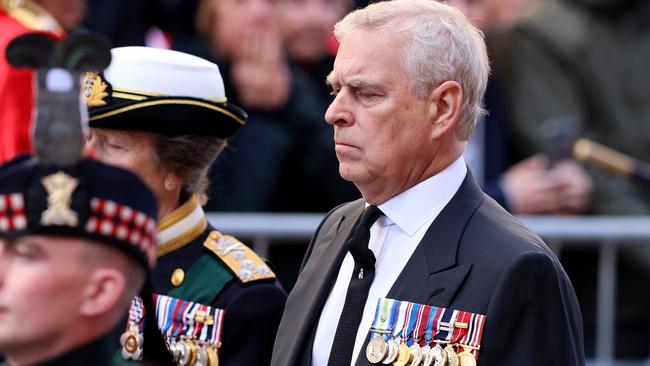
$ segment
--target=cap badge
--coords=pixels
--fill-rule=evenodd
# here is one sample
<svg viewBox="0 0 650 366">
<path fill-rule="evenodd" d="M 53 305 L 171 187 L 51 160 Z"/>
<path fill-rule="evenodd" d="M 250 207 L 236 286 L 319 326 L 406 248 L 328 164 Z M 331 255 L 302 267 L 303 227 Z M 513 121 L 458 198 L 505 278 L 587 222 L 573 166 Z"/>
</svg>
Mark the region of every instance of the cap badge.
<svg viewBox="0 0 650 366">
<path fill-rule="evenodd" d="M 45 188 L 48 194 L 47 200 L 48 202 L 48 208 L 41 214 L 41 224 L 45 226 L 52 225 L 76 227 L 78 220 L 77 213 L 70 209 L 71 200 L 72 194 L 79 184 L 78 180 L 66 174 L 62 170 L 42 179 L 41 182 Z"/>
<path fill-rule="evenodd" d="M 108 95 L 107 90 L 107 84 L 102 79 L 100 75 L 96 72 L 87 72 L 84 78 L 84 95 L 86 99 L 86 104 L 91 107 L 105 106 L 108 103 L 104 100 Z"/>
</svg>

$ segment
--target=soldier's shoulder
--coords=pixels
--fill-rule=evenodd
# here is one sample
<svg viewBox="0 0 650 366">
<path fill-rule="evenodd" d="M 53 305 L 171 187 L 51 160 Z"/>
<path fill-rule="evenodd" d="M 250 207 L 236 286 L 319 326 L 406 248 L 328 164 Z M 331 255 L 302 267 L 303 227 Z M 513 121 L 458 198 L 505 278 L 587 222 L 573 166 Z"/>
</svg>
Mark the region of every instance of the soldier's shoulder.
<svg viewBox="0 0 650 366">
<path fill-rule="evenodd" d="M 271 281 L 276 279 L 276 275 L 261 257 L 260 257 L 249 247 L 233 236 L 224 234 L 217 230 L 212 230 L 202 245 L 243 284 L 250 284 L 262 281 Z"/>
</svg>

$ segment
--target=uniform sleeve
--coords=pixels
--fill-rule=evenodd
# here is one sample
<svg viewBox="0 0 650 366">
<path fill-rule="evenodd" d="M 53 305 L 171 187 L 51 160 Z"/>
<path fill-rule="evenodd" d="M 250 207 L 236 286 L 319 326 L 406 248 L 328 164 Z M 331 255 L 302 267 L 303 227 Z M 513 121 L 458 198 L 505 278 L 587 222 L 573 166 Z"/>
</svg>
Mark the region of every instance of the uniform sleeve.
<svg viewBox="0 0 650 366">
<path fill-rule="evenodd" d="M 229 300 L 225 307 L 226 311 L 224 321 L 222 344 L 220 355 L 220 366 L 270 365 L 273 345 L 286 300 L 286 293 L 280 287 L 273 284 L 255 284 L 245 287 L 240 287 Z"/>
<path fill-rule="evenodd" d="M 479 356 L 479 365 L 484 366 L 507 366 L 514 365 L 541 366 L 552 365 L 575 366 L 584 365 L 583 328 L 581 316 L 574 289 L 558 261 L 544 253 L 527 253 L 516 258 L 503 272 L 496 287 L 488 308 L 486 326 L 483 336 L 483 343 Z"/>
</svg>

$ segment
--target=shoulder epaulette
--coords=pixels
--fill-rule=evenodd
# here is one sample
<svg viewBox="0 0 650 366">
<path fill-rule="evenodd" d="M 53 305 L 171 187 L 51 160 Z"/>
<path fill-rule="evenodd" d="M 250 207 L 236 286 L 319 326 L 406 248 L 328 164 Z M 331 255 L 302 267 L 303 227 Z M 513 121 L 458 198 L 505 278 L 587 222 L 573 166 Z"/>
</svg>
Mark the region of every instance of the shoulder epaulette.
<svg viewBox="0 0 650 366">
<path fill-rule="evenodd" d="M 253 250 L 232 236 L 224 235 L 220 232 L 215 230 L 210 233 L 203 245 L 220 258 L 242 283 L 246 283 L 266 279 L 275 279 L 276 277 L 272 270 L 268 266 Z"/>
<path fill-rule="evenodd" d="M 60 35 L 64 34 L 64 31 L 60 25 L 49 13 L 36 3 L 30 0 L 0 0 L 0 8 L 6 11 L 6 13 L 24 26 L 33 30 L 51 32 Z"/>
</svg>

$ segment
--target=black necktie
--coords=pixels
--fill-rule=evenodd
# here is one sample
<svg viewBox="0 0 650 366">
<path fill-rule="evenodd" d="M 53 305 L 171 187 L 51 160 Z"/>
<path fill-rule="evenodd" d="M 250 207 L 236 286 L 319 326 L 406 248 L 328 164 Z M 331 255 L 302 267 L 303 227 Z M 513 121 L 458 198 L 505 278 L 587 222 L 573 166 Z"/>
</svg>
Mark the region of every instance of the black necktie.
<svg viewBox="0 0 650 366">
<path fill-rule="evenodd" d="M 338 325 L 329 357 L 328 366 L 350 366 L 354 345 L 358 329 L 363 313 L 369 290 L 373 280 L 375 269 L 375 258 L 373 253 L 368 247 L 370 235 L 370 228 L 379 217 L 383 214 L 380 209 L 375 206 L 369 206 L 365 210 L 352 235 L 346 243 L 347 248 L 354 258 L 354 268 L 347 292 L 344 305 Z"/>
</svg>

